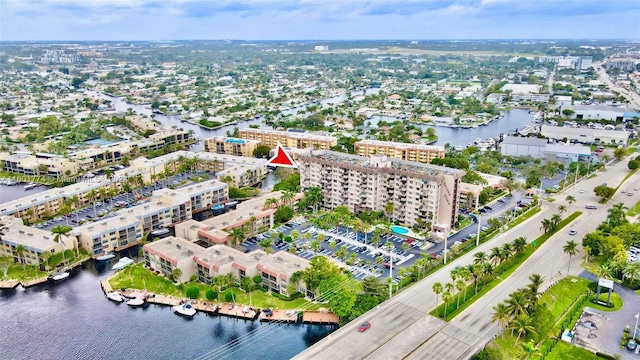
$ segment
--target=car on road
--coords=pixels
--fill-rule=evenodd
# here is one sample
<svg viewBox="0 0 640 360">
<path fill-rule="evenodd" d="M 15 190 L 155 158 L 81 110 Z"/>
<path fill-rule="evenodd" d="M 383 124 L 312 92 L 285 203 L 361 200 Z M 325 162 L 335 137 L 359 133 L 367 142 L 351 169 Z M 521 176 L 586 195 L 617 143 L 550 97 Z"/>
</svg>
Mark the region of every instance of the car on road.
<svg viewBox="0 0 640 360">
<path fill-rule="evenodd" d="M 586 191 L 584 189 L 579 189 L 581 190 L 578 192 L 583 193 Z"/>
<path fill-rule="evenodd" d="M 365 321 L 358 327 L 358 331 L 361 332 L 363 332 L 370 328 L 371 326 L 370 322 L 366 321 Z"/>
<path fill-rule="evenodd" d="M 569 235 L 576 235 L 577 233 L 578 232 L 574 229 L 572 229 L 569 231 Z"/>
<path fill-rule="evenodd" d="M 627 196 L 633 196 L 633 192 L 629 191 L 627 192 Z"/>
<path fill-rule="evenodd" d="M 593 204 L 586 204 L 585 208 L 588 209 L 597 209 L 597 206 Z"/>
</svg>

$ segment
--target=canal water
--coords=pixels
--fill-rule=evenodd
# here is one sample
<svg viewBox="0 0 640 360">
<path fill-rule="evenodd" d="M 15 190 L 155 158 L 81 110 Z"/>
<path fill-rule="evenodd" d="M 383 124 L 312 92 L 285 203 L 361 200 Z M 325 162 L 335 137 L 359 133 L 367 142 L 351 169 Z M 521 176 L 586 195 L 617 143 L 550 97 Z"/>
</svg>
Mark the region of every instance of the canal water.
<svg viewBox="0 0 640 360">
<path fill-rule="evenodd" d="M 151 305 L 141 308 L 134 308 L 106 300 L 98 282 L 108 275 L 106 269 L 117 259 L 113 259 L 110 264 L 88 263 L 86 269 L 77 271 L 68 279 L 60 283 L 47 283 L 27 289 L 0 291 L 0 323 L 3 329 L 0 339 L 0 359 L 238 359 L 289 359 L 330 333 L 334 328 L 329 326 L 290 324 L 273 324 L 247 321 L 200 313 L 192 318 L 186 318 L 176 315 L 167 306 Z"/>
<path fill-rule="evenodd" d="M 423 129 L 434 127 L 439 138 L 435 145 L 444 145 L 448 143 L 453 146 L 459 146 L 464 147 L 472 143 L 478 138 L 483 141 L 489 138 L 495 138 L 503 134 L 512 133 L 516 130 L 532 123 L 532 116 L 527 110 L 521 109 L 506 110 L 503 117 L 486 125 L 468 129 L 419 125 Z M 244 129 L 252 125 L 260 125 L 265 126 L 261 117 L 253 119 L 233 125 L 225 126 L 215 130 L 209 130 L 193 124 L 182 122 L 180 115 L 166 115 L 156 114 L 155 119 L 166 125 L 193 131 L 196 136 L 203 139 L 214 136 L 225 136 L 227 131 L 232 132 L 234 128 Z M 110 100 L 117 111 L 125 112 L 130 108 L 137 113 L 152 116 L 152 111 L 146 107 L 149 105 L 135 105 L 127 103 L 123 98 L 117 98 L 93 91 L 86 91 L 89 96 Z M 346 100 L 346 95 L 341 95 L 322 100 L 320 104 L 335 104 Z M 392 122 L 395 118 L 375 116 L 368 120 L 374 127 L 379 119 Z M 294 114 L 306 107 L 300 106 L 283 112 L 285 114 Z M 192 147 L 193 151 L 201 150 L 203 146 L 201 142 Z M 378 89 L 367 89 L 367 93 L 377 93 Z"/>
</svg>

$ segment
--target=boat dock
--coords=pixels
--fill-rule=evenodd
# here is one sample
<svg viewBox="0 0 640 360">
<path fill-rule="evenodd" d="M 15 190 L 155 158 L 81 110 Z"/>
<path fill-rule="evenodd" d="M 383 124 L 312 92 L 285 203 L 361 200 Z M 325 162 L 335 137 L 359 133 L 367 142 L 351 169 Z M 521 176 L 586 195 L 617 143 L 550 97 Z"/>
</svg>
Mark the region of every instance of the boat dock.
<svg viewBox="0 0 640 360">
<path fill-rule="evenodd" d="M 113 291 L 112 287 L 111 286 L 108 281 L 109 280 L 102 280 L 100 281 L 101 287 L 102 289 L 105 294 Z"/>
<path fill-rule="evenodd" d="M 33 286 L 47 282 L 50 279 L 47 277 L 43 277 L 45 278 L 41 278 L 32 280 L 26 282 L 22 282 L 20 283 L 23 288 L 27 288 Z"/>
<path fill-rule="evenodd" d="M 299 314 L 297 310 L 277 310 L 271 309 L 272 316 L 268 316 L 266 312 L 262 311 L 259 316 L 259 320 L 262 322 L 280 322 L 295 323 L 299 321 Z"/>
<path fill-rule="evenodd" d="M 13 289 L 20 285 L 20 282 L 16 280 L 2 280 L 4 281 L 0 281 L 0 289 Z"/>
<path fill-rule="evenodd" d="M 308 324 L 337 325 L 339 322 L 338 316 L 336 314 L 326 311 L 306 311 L 303 315 L 303 323 Z"/>
<path fill-rule="evenodd" d="M 253 320 L 258 316 L 258 311 L 254 308 L 239 304 L 225 303 L 218 308 L 218 314 L 238 318 L 248 320 Z M 247 313 L 244 311 L 246 306 Z"/>
</svg>

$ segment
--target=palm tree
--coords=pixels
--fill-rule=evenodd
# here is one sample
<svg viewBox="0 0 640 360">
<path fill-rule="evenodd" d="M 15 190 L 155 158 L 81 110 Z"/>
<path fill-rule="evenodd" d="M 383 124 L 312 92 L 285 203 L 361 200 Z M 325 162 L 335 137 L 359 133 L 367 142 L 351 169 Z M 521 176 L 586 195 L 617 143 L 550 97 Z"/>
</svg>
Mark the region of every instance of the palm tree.
<svg viewBox="0 0 640 360">
<path fill-rule="evenodd" d="M 569 259 L 568 270 L 567 275 L 570 271 L 571 257 L 577 253 L 577 248 L 578 244 L 574 241 L 570 239 L 563 247 L 563 252 L 567 254 L 569 254 Z"/>
<path fill-rule="evenodd" d="M 231 246 L 233 247 L 237 247 L 244 239 L 246 235 L 246 230 L 243 226 L 239 226 L 239 227 L 232 228 L 230 232 L 231 238 Z"/>
<path fill-rule="evenodd" d="M 551 218 L 551 221 L 553 225 L 551 231 L 555 231 L 562 220 L 560 214 L 553 214 Z"/>
<path fill-rule="evenodd" d="M 536 346 L 533 339 L 532 339 L 527 342 L 521 344 L 522 349 L 524 350 L 527 355 L 525 359 L 529 359 L 534 356 L 538 356 L 540 355 L 540 351 L 539 347 Z"/>
<path fill-rule="evenodd" d="M 269 238 L 265 238 L 267 239 L 262 240 L 259 244 L 267 254 L 270 254 L 272 251 L 272 240 Z"/>
<path fill-rule="evenodd" d="M 503 256 L 503 252 L 500 247 L 494 247 L 496 248 L 492 248 L 491 253 L 489 257 L 494 264 L 495 265 L 497 266 L 502 260 Z"/>
<path fill-rule="evenodd" d="M 510 329 L 517 331 L 518 335 L 515 344 L 516 347 L 521 336 L 536 332 L 535 331 L 535 328 L 532 323 L 532 319 L 526 314 L 524 314 L 517 317 L 512 323 Z"/>
<path fill-rule="evenodd" d="M 98 193 L 95 189 L 91 189 L 88 193 L 87 195 L 92 203 L 93 203 L 94 217 L 97 217 L 96 206 L 96 202 L 95 200 L 97 199 Z"/>
<path fill-rule="evenodd" d="M 518 237 L 513 241 L 512 246 L 513 250 L 517 253 L 519 253 L 523 251 L 527 244 L 527 241 L 525 237 Z"/>
<path fill-rule="evenodd" d="M 280 201 L 290 207 L 292 207 L 291 205 L 292 202 L 295 198 L 296 194 L 292 191 L 288 190 L 284 190 L 280 198 Z"/>
<path fill-rule="evenodd" d="M 541 228 L 544 232 L 545 233 L 546 233 L 552 230 L 553 226 L 553 224 L 552 220 L 548 219 L 543 219 L 541 222 L 542 225 Z"/>
<path fill-rule="evenodd" d="M 532 282 L 528 285 L 529 294 L 531 297 L 532 307 L 536 307 L 535 306 L 537 302 L 539 294 L 540 296 L 539 289 L 540 287 L 544 281 L 544 278 L 539 274 L 533 274 L 529 276 L 529 280 Z"/>
<path fill-rule="evenodd" d="M 309 206 L 310 204 L 313 208 L 314 215 L 318 210 L 318 205 L 322 203 L 323 196 L 321 188 L 317 187 L 309 187 L 305 192 L 305 196 L 308 200 Z"/>
<path fill-rule="evenodd" d="M 393 215 L 394 209 L 394 205 L 392 202 L 388 202 L 385 206 L 384 209 L 384 211 L 387 215 L 389 223 L 390 221 L 391 223 Z"/>
<path fill-rule="evenodd" d="M 624 269 L 623 270 L 624 277 L 630 280 L 630 284 L 632 287 L 634 283 L 636 278 L 640 273 L 640 263 L 634 262 L 629 263 L 627 262 Z"/>
<path fill-rule="evenodd" d="M 461 292 L 464 288 L 465 290 L 466 285 L 465 281 L 461 279 L 458 279 L 455 284 L 456 289 L 458 290 L 457 303 L 456 310 L 459 306 L 459 303 Z M 466 296 L 465 299 L 466 301 Z"/>
<path fill-rule="evenodd" d="M 442 317 L 446 319 L 446 315 L 448 306 L 448 303 L 452 300 L 452 296 L 451 291 L 448 290 L 444 292 L 442 297 L 445 303 L 444 312 L 444 316 Z"/>
<path fill-rule="evenodd" d="M 509 309 L 508 309 L 507 305 L 503 303 L 499 303 L 499 304 L 493 307 L 494 312 L 492 315 L 492 322 L 498 322 L 499 325 L 502 330 L 504 330 L 508 324 L 510 319 Z"/>
<path fill-rule="evenodd" d="M 63 245 L 62 250 L 63 262 L 65 261 L 65 257 L 64 254 L 65 250 L 64 248 L 65 244 L 63 240 L 63 237 L 67 237 L 71 231 L 73 229 L 69 226 L 63 225 L 59 225 L 54 227 L 51 231 L 51 232 L 54 236 L 53 241 L 56 243 L 60 243 Z M 74 251 L 76 251 L 76 257 L 77 255 L 77 248 L 78 247 L 74 246 Z"/>
<path fill-rule="evenodd" d="M 18 256 L 23 267 L 23 271 L 25 268 L 25 262 L 26 262 L 24 258 L 25 247 L 22 245 L 18 245 L 16 248 L 16 253 Z"/>
<path fill-rule="evenodd" d="M 477 291 L 480 278 L 481 277 L 483 273 L 483 269 L 482 265 L 478 264 L 472 264 L 471 267 L 471 271 L 474 276 L 475 286 L 475 290 L 474 294 L 477 294 Z"/>
<path fill-rule="evenodd" d="M 567 211 L 567 207 L 564 205 L 559 205 L 557 211 L 561 214 L 566 212 Z"/>
<path fill-rule="evenodd" d="M 483 252 L 481 251 L 474 254 L 474 263 L 477 264 L 483 264 L 487 259 L 487 255 Z"/>
<path fill-rule="evenodd" d="M 436 295 L 436 307 L 439 303 L 438 298 L 439 294 L 441 294 L 443 290 L 443 285 L 439 282 L 437 282 L 433 284 L 432 289 Z"/>
<path fill-rule="evenodd" d="M 523 289 L 519 289 L 509 295 L 509 297 L 506 301 L 506 306 L 507 304 L 508 311 L 512 318 L 516 318 L 521 315 L 527 314 L 526 308 L 527 310 L 528 300 L 526 294 Z"/>
<path fill-rule="evenodd" d="M 505 258 L 505 259 L 512 255 L 513 250 L 512 245 L 511 243 L 505 243 L 502 248 L 503 255 Z"/>
<path fill-rule="evenodd" d="M 576 198 L 575 197 L 571 195 L 567 195 L 566 200 L 569 204 L 571 206 L 576 200 Z"/>
<path fill-rule="evenodd" d="M 181 269 L 176 267 L 172 269 L 171 275 L 174 281 L 174 282 L 178 283 L 180 282 L 180 278 L 182 275 L 182 271 Z"/>
<path fill-rule="evenodd" d="M 280 202 L 277 198 L 271 197 L 265 200 L 264 206 L 265 210 L 266 208 L 270 208 L 276 206 L 278 206 Z"/>
<path fill-rule="evenodd" d="M 602 278 L 611 279 L 612 277 L 612 270 L 609 264 L 610 263 L 603 263 L 597 270 L 597 276 Z"/>
</svg>

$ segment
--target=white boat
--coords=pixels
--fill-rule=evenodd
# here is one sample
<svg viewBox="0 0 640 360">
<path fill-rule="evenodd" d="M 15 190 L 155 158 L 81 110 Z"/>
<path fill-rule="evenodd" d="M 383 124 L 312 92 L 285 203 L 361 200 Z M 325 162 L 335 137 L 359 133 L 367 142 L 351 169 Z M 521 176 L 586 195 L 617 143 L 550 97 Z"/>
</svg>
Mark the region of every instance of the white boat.
<svg viewBox="0 0 640 360">
<path fill-rule="evenodd" d="M 106 297 L 110 300 L 121 303 L 124 301 L 124 297 L 118 292 L 117 292 L 113 291 L 115 292 L 110 292 L 106 294 Z"/>
<path fill-rule="evenodd" d="M 142 299 L 136 298 L 132 298 L 127 301 L 126 304 L 133 307 L 136 307 L 144 305 L 145 301 Z"/>
<path fill-rule="evenodd" d="M 181 305 L 177 305 L 172 307 L 172 310 L 177 314 L 191 317 L 195 315 L 197 311 L 192 306 L 191 302 L 187 301 L 187 302 Z"/>
<path fill-rule="evenodd" d="M 100 261 L 104 261 L 109 260 L 115 257 L 116 255 L 112 253 L 104 253 L 104 254 L 96 258 L 96 260 Z"/>
<path fill-rule="evenodd" d="M 114 270 L 119 270 L 133 263 L 134 261 L 131 259 L 127 257 L 123 257 L 111 268 Z"/>
<path fill-rule="evenodd" d="M 58 272 L 52 276 L 52 279 L 55 281 L 60 281 L 65 279 L 69 277 L 70 274 L 67 272 L 60 271 Z"/>
<path fill-rule="evenodd" d="M 34 188 L 38 186 L 39 185 L 32 183 L 30 183 L 28 184 L 23 187 L 25 191 L 26 190 L 29 190 Z"/>
</svg>

